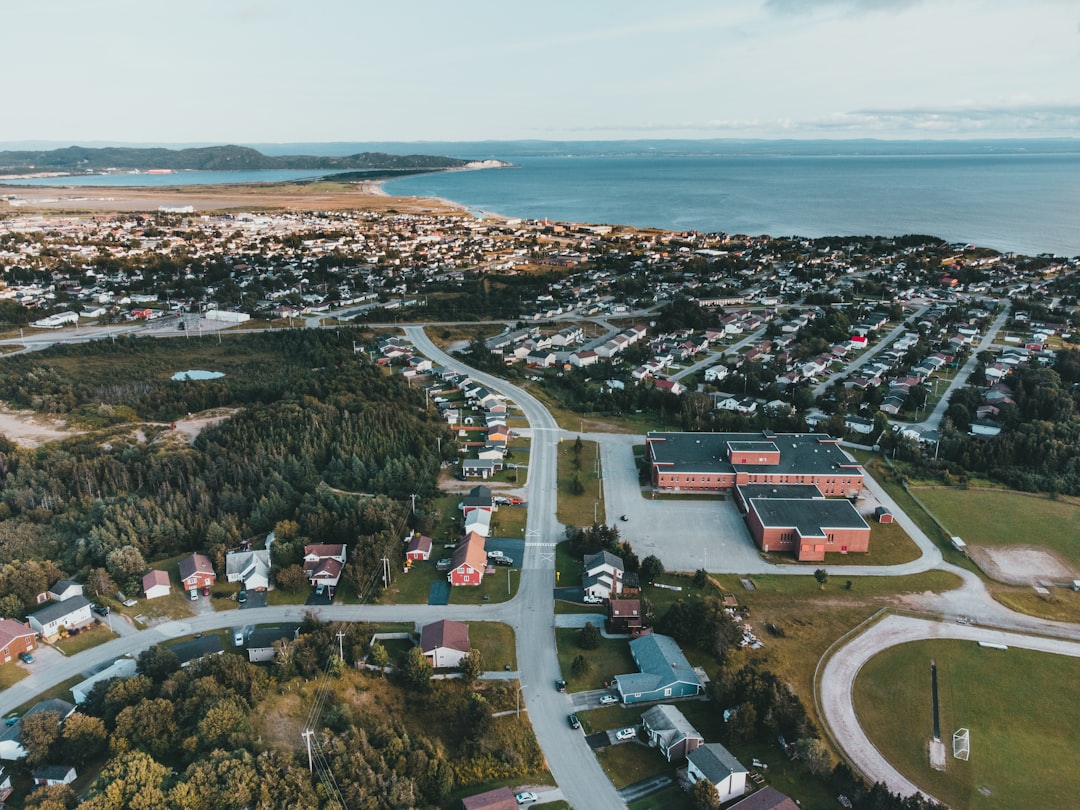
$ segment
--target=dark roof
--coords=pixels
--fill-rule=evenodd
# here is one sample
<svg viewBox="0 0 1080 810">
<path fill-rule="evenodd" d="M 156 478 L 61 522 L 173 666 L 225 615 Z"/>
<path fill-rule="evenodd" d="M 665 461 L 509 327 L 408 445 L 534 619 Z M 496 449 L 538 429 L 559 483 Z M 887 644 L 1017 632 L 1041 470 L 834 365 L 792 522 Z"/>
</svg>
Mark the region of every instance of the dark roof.
<svg viewBox="0 0 1080 810">
<path fill-rule="evenodd" d="M 462 799 L 463 810 L 518 810 L 513 792 L 507 787 L 501 787 L 489 791 Z"/>
<path fill-rule="evenodd" d="M 211 576 L 215 576 L 213 565 L 207 556 L 195 553 L 186 558 L 181 559 L 178 564 L 180 579 L 185 580 L 197 573 L 203 573 Z"/>
<path fill-rule="evenodd" d="M 478 485 L 468 492 L 462 501 L 465 506 L 483 506 L 492 507 L 492 491 L 487 487 L 482 485 Z"/>
<path fill-rule="evenodd" d="M 181 666 L 211 654 L 219 654 L 224 651 L 220 635 L 215 634 L 168 646 L 176 655 Z"/>
<path fill-rule="evenodd" d="M 81 595 L 77 595 L 61 602 L 52 603 L 30 615 L 43 626 L 66 616 L 90 605 L 89 599 Z"/>
<path fill-rule="evenodd" d="M 583 561 L 585 570 L 588 571 L 603 566 L 610 566 L 613 570 L 624 571 L 623 559 L 607 551 L 600 551 L 593 554 L 585 556 Z"/>
<path fill-rule="evenodd" d="M 718 743 L 708 743 L 697 748 L 688 754 L 687 758 L 714 784 L 719 783 L 735 773 L 748 773 L 747 769 L 723 746 Z"/>
<path fill-rule="evenodd" d="M 444 619 L 424 626 L 421 631 L 420 644 L 422 651 L 426 653 L 438 648 L 448 648 L 463 652 L 468 652 L 470 648 L 469 633 L 469 626 L 465 623 Z"/>
<path fill-rule="evenodd" d="M 866 522 L 847 499 L 827 499 L 819 500 L 758 498 L 750 501 L 749 508 L 757 513 L 763 526 L 767 528 L 795 528 L 802 537 L 824 537 L 827 529 L 870 529 Z"/>
<path fill-rule="evenodd" d="M 770 786 L 766 786 L 748 797 L 729 807 L 728 810 L 799 810 L 799 806 L 791 798 Z"/>
<path fill-rule="evenodd" d="M 293 623 L 285 624 L 275 627 L 260 627 L 255 629 L 248 635 L 246 645 L 249 649 L 254 648 L 265 648 L 272 647 L 276 641 L 283 639 L 290 640 L 296 639 L 300 624 Z"/>
<path fill-rule="evenodd" d="M 849 459 L 834 439 L 824 434 L 809 433 L 805 434 L 715 433 L 670 433 L 650 432 L 647 437 L 654 462 L 665 466 L 665 471 L 685 473 L 731 473 L 738 470 L 761 474 L 777 473 L 822 475 L 832 473 L 850 474 L 854 471 L 862 473 L 857 464 Z M 728 462 L 728 446 L 779 449 L 781 463 L 774 465 L 763 464 L 743 465 Z"/>
<path fill-rule="evenodd" d="M 744 504 L 755 498 L 811 499 L 821 499 L 825 497 L 817 486 L 810 484 L 746 484 L 735 487 Z"/>
<path fill-rule="evenodd" d="M 682 683 L 701 684 L 700 680 L 678 645 L 672 637 L 651 633 L 630 641 L 631 653 L 641 673 L 620 675 L 616 679 L 620 692 L 627 694 L 652 692 L 671 684 Z"/>
</svg>

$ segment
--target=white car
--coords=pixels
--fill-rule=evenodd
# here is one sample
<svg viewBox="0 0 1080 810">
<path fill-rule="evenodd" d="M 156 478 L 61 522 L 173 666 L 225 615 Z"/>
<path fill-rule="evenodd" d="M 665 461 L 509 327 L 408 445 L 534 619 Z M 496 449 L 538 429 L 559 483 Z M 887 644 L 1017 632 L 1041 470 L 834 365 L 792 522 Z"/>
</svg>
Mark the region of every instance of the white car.
<svg viewBox="0 0 1080 810">
<path fill-rule="evenodd" d="M 613 695 L 609 694 L 601 697 L 599 701 L 601 705 L 610 705 L 618 703 L 618 698 Z"/>
<path fill-rule="evenodd" d="M 637 735 L 637 730 L 633 727 L 627 727 L 616 732 L 616 740 L 621 741 L 626 741 L 634 739 Z"/>
<path fill-rule="evenodd" d="M 590 594 L 585 594 L 583 598 L 584 603 L 589 604 L 598 604 L 603 602 L 603 598 L 601 597 Z"/>
<path fill-rule="evenodd" d="M 515 795 L 515 800 L 518 805 L 524 805 L 536 802 L 538 798 L 535 792 L 527 791 Z"/>
</svg>

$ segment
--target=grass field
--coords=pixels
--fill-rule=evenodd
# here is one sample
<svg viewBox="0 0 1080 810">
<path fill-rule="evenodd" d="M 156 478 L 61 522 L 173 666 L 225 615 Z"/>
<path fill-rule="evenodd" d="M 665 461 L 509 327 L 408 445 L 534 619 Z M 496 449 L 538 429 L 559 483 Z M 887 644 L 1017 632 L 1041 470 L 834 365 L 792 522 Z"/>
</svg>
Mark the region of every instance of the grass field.
<svg viewBox="0 0 1080 810">
<path fill-rule="evenodd" d="M 580 468 L 575 466 L 574 441 L 564 441 L 559 443 L 557 475 L 558 499 L 557 516 L 559 521 L 566 525 L 582 527 L 591 526 L 595 522 L 601 524 L 606 522 L 604 503 L 600 498 L 600 477 L 596 473 L 597 466 L 595 462 L 598 451 L 598 443 L 590 441 L 582 441 L 582 449 L 579 456 Z M 575 474 L 579 475 L 585 490 L 580 494 L 573 494 L 572 484 Z"/>
<path fill-rule="evenodd" d="M 625 639 L 601 639 L 599 648 L 592 650 L 584 650 L 576 643 L 580 631 L 576 629 L 555 629 L 560 669 L 563 677 L 567 682 L 569 692 L 580 691 L 603 688 L 604 682 L 611 680 L 614 676 L 637 671 L 629 650 L 629 642 Z M 589 671 L 581 677 L 574 677 L 571 673 L 571 663 L 577 655 L 584 655 L 591 664 Z"/>
<path fill-rule="evenodd" d="M 1075 706 L 1080 705 L 1080 660 L 1014 649 L 1003 651 L 981 648 L 971 642 L 927 641 L 898 646 L 874 658 L 863 668 L 854 685 L 854 700 L 858 717 L 874 743 L 898 769 L 955 810 L 974 808 L 1010 810 L 1025 807 L 1072 807 L 1080 787 L 1080 750 L 1075 743 Z M 938 666 L 942 739 L 949 749 L 948 770 L 942 773 L 928 768 L 927 744 L 933 730 L 929 667 L 932 658 Z M 970 728 L 971 758 L 967 763 L 951 758 L 951 734 L 959 727 Z"/>
<path fill-rule="evenodd" d="M 898 523 L 881 524 L 873 520 L 868 520 L 871 530 L 869 548 L 866 553 L 850 554 L 832 553 L 826 554 L 824 562 L 800 562 L 794 559 L 790 552 L 763 554 L 765 558 L 775 564 L 787 564 L 815 568 L 832 565 L 846 565 L 850 564 L 887 566 L 905 563 L 917 559 L 921 554 L 920 549 Z"/>
<path fill-rule="evenodd" d="M 492 671 L 501 671 L 508 666 L 512 670 L 516 668 L 515 642 L 513 629 L 505 624 L 490 622 L 469 622 L 470 647 L 481 651 L 485 670 Z"/>
<path fill-rule="evenodd" d="M 1054 550 L 1073 563 L 1080 564 L 1080 549 L 1074 540 L 1080 531 L 1080 505 L 1073 499 L 1057 499 L 1006 490 L 983 490 L 928 487 L 914 489 L 915 494 L 950 532 L 963 538 L 966 543 L 980 545 L 1038 545 Z"/>
</svg>

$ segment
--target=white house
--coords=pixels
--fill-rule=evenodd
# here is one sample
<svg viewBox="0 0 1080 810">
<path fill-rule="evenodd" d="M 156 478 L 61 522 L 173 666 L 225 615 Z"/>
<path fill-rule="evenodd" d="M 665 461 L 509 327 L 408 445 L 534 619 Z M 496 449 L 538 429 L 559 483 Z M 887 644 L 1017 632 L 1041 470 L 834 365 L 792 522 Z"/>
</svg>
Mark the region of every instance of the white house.
<svg viewBox="0 0 1080 810">
<path fill-rule="evenodd" d="M 305 546 L 302 566 L 312 586 L 325 585 L 332 589 L 337 587 L 346 560 L 347 548 L 346 544 L 314 544 Z"/>
<path fill-rule="evenodd" d="M 421 631 L 420 644 L 423 653 L 436 668 L 459 667 L 461 659 L 469 652 L 470 645 L 468 624 L 451 620 L 440 620 L 423 627 Z"/>
<path fill-rule="evenodd" d="M 229 552 L 226 556 L 226 578 L 229 583 L 241 582 L 244 589 L 260 591 L 265 590 L 269 587 L 270 568 L 270 552 L 264 549 L 256 550 Z"/>
<path fill-rule="evenodd" d="M 717 743 L 709 743 L 694 749 L 687 756 L 688 762 L 687 777 L 692 784 L 702 780 L 710 781 L 718 791 L 720 804 L 742 796 L 746 789 L 747 769 L 723 746 Z"/>
<path fill-rule="evenodd" d="M 54 602 L 28 616 L 29 627 L 46 639 L 53 639 L 60 635 L 61 631 L 84 626 L 93 622 L 90 603 L 85 597 L 80 595 L 67 599 L 62 602 Z"/>
<path fill-rule="evenodd" d="M 123 657 L 116 660 L 108 667 L 94 674 L 70 688 L 76 704 L 84 703 L 95 685 L 99 682 L 119 678 L 128 678 L 134 676 L 137 671 L 136 659 Z"/>
<path fill-rule="evenodd" d="M 622 592 L 624 569 L 622 559 L 606 551 L 601 551 L 584 558 L 583 588 L 586 595 L 608 599 Z"/>
<path fill-rule="evenodd" d="M 146 599 L 152 599 L 170 595 L 171 589 L 171 585 L 168 572 L 160 570 L 152 570 L 142 577 L 142 586 Z"/>
</svg>

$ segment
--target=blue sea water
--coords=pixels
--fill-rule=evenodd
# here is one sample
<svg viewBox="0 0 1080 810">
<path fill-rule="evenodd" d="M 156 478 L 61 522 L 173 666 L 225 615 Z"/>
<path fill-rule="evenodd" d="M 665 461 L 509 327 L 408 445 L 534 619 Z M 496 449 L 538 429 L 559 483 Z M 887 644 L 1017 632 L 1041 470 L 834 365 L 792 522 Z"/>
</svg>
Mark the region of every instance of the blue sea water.
<svg viewBox="0 0 1080 810">
<path fill-rule="evenodd" d="M 1005 251 L 1080 256 L 1080 142 L 1062 141 L 959 142 L 855 142 L 715 143 L 709 149 L 689 142 L 668 149 L 617 148 L 580 150 L 575 144 L 562 145 L 564 150 L 498 151 L 498 144 L 483 144 L 487 152 L 472 156 L 499 157 L 514 162 L 515 168 L 415 176 L 387 182 L 385 190 L 392 195 L 443 197 L 475 209 L 515 217 L 778 236 L 877 235 L 927 234 Z"/>
</svg>

